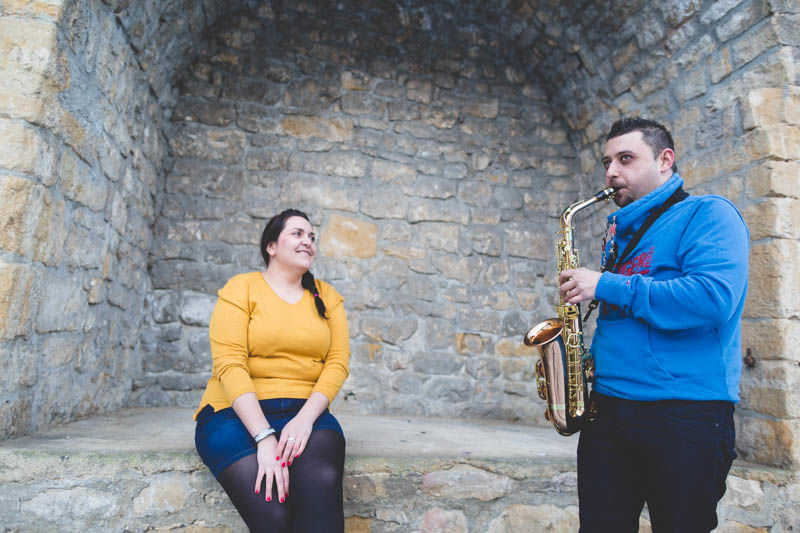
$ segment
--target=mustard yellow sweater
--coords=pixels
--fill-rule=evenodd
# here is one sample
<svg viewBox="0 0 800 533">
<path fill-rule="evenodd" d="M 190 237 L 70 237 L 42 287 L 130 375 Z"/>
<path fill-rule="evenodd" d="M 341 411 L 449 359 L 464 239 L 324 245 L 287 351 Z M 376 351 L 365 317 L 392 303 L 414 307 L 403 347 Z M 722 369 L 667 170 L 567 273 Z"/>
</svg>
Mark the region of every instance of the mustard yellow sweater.
<svg viewBox="0 0 800 533">
<path fill-rule="evenodd" d="M 217 411 L 232 405 L 233 400 L 245 393 L 254 392 L 259 400 L 274 398 L 308 398 L 314 390 L 322 393 L 332 402 L 349 373 L 349 334 L 343 299 L 335 289 L 323 281 L 316 280 L 316 285 L 327 309 L 327 320 L 320 317 L 316 309 L 313 295 L 305 290 L 300 301 L 294 304 L 287 303 L 275 293 L 259 271 L 233 276 L 218 293 L 218 299 L 210 320 L 209 335 L 213 363 L 212 374 L 197 412 L 209 404 Z"/>
</svg>

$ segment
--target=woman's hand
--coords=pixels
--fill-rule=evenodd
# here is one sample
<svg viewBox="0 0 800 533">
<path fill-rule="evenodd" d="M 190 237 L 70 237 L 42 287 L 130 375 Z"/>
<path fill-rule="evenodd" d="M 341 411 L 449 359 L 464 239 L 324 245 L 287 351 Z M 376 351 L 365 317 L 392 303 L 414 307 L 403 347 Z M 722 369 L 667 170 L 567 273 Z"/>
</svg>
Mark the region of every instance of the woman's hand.
<svg viewBox="0 0 800 533">
<path fill-rule="evenodd" d="M 302 454 L 310 437 L 315 417 L 313 419 L 301 410 L 297 415 L 285 425 L 281 431 L 281 437 L 277 447 L 277 455 L 281 457 L 281 462 L 288 465 Z"/>
<path fill-rule="evenodd" d="M 255 486 L 255 493 L 259 494 L 262 479 L 266 476 L 265 491 L 265 498 L 267 502 L 271 501 L 273 479 L 277 489 L 279 503 L 284 503 L 289 491 L 289 475 L 286 461 L 281 461 L 280 455 L 277 451 L 278 443 L 274 435 L 272 435 L 260 441 L 257 445 L 257 453 L 258 471 Z"/>
</svg>

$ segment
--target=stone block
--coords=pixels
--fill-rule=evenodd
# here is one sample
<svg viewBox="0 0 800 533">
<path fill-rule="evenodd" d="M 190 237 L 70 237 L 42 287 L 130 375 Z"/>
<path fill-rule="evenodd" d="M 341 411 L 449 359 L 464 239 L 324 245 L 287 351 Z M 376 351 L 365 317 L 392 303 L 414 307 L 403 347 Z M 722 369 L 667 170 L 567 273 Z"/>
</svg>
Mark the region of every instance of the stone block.
<svg viewBox="0 0 800 533">
<path fill-rule="evenodd" d="M 753 416 L 740 415 L 736 416 L 736 447 L 740 460 L 781 468 L 797 468 L 800 463 L 800 423 L 797 419 L 791 420 L 784 420 Z"/>
<path fill-rule="evenodd" d="M 350 115 L 375 115 L 375 101 L 373 96 L 369 94 L 358 92 L 350 92 L 344 94 L 341 98 L 340 102 L 342 111 Z"/>
<path fill-rule="evenodd" d="M 103 175 L 98 175 L 96 171 L 76 158 L 71 152 L 65 152 L 62 157 L 61 164 L 61 188 L 64 196 L 84 205 L 93 211 L 99 212 L 104 210 L 111 190 L 108 180 Z"/>
<path fill-rule="evenodd" d="M 469 223 L 469 210 L 464 206 L 453 199 L 448 200 L 421 200 L 409 206 L 408 217 L 409 222 L 413 223 L 420 222 L 451 222 L 464 225 Z"/>
<path fill-rule="evenodd" d="M 772 126 L 786 123 L 800 126 L 800 86 L 790 86 L 786 88 L 762 88 L 749 91 L 742 100 L 742 124 L 745 130 L 750 130 L 757 127 Z"/>
<path fill-rule="evenodd" d="M 796 315 L 800 309 L 800 293 L 794 289 L 800 285 L 800 266 L 790 258 L 800 257 L 800 244 L 796 241 L 784 239 L 775 239 L 764 243 L 754 243 L 751 248 L 749 269 L 750 281 L 747 300 L 745 304 L 744 316 L 748 318 L 781 318 Z"/>
<path fill-rule="evenodd" d="M 4 176 L 0 183 L 0 204 L 3 208 L 0 212 L 0 248 L 50 265 L 63 245 L 64 229 L 63 225 L 64 202 L 53 198 L 48 190 L 35 182 L 13 176 Z"/>
<path fill-rule="evenodd" d="M 63 0 L 5 0 L 3 6 L 2 15 L 15 15 L 25 17 L 29 17 L 46 18 L 55 21 L 60 20 L 63 9 Z"/>
<path fill-rule="evenodd" d="M 765 161 L 750 171 L 753 173 L 752 179 L 748 181 L 748 187 L 751 191 L 752 196 L 756 198 L 770 196 L 800 198 L 800 180 L 795 179 L 800 173 L 800 162 L 794 161 Z"/>
<path fill-rule="evenodd" d="M 29 331 L 28 323 L 33 310 L 30 306 L 35 300 L 36 283 L 39 275 L 32 266 L 24 264 L 11 264 L 0 261 L 0 340 L 5 340 L 24 335 Z"/>
<path fill-rule="evenodd" d="M 526 224 L 514 222 L 509 224 L 504 227 L 506 246 L 506 253 L 510 256 L 544 260 L 550 259 L 553 245 L 551 236 L 532 224 Z"/>
<path fill-rule="evenodd" d="M 786 160 L 795 160 L 800 159 L 800 127 L 786 124 L 779 124 L 757 128 L 748 132 L 744 137 L 743 149 L 745 157 L 753 161 L 765 158 L 776 158 Z"/>
<path fill-rule="evenodd" d="M 458 198 L 465 203 L 469 205 L 482 206 L 488 206 L 492 198 L 492 188 L 490 184 L 484 181 L 463 181 L 458 184 Z"/>
<path fill-rule="evenodd" d="M 323 176 L 337 176 L 353 178 L 359 178 L 365 176 L 367 169 L 367 161 L 365 157 L 359 154 L 350 152 L 336 152 L 334 153 L 302 154 L 295 154 L 290 165 L 290 169 L 301 169 L 307 172 Z"/>
<path fill-rule="evenodd" d="M 47 145 L 38 130 L 30 127 L 21 122 L 4 119 L 0 119 L 0 167 L 17 172 L 47 176 L 52 173 L 54 156 L 51 149 Z"/>
<path fill-rule="evenodd" d="M 421 117 L 419 104 L 415 103 L 399 101 L 390 101 L 387 106 L 389 121 L 410 121 L 417 120 Z"/>
<path fill-rule="evenodd" d="M 460 356 L 445 352 L 441 352 L 430 350 L 416 353 L 411 360 L 412 367 L 415 372 L 424 375 L 457 375 L 464 365 L 464 358 Z"/>
<path fill-rule="evenodd" d="M 742 346 L 743 352 L 755 358 L 756 364 L 763 360 L 785 360 L 800 362 L 800 350 L 796 350 L 800 343 L 800 321 L 791 319 L 781 318 L 779 319 L 760 320 L 754 321 L 746 320 L 742 321 Z"/>
<path fill-rule="evenodd" d="M 793 198 L 766 198 L 763 202 L 746 207 L 742 212 L 751 234 L 751 240 L 756 241 L 770 237 L 786 239 L 800 239 L 800 200 Z"/>
<path fill-rule="evenodd" d="M 190 123 L 177 128 L 176 133 L 170 137 L 169 142 L 173 155 L 180 157 L 191 157 L 209 160 L 215 160 L 231 164 L 239 162 L 244 151 L 246 140 L 245 135 L 239 130 L 225 130 L 211 129 L 207 127 Z"/>
<path fill-rule="evenodd" d="M 712 84 L 716 84 L 723 80 L 733 72 L 733 67 L 730 47 L 724 47 L 718 53 L 717 51 L 709 65 L 709 76 Z"/>
<path fill-rule="evenodd" d="M 498 257 L 502 253 L 503 245 L 503 239 L 500 230 L 485 226 L 474 226 L 465 231 L 466 238 L 470 240 L 473 250 L 481 254 Z"/>
<path fill-rule="evenodd" d="M 578 507 L 572 506 L 562 509 L 551 504 L 537 505 L 513 504 L 506 507 L 499 517 L 490 522 L 487 533 L 513 533 L 525 531 L 545 531 L 555 533 L 569 533 L 578 530 L 579 524 Z"/>
<path fill-rule="evenodd" d="M 465 515 L 462 511 L 456 510 L 449 511 L 436 506 L 423 514 L 419 533 L 468 533 L 468 523 Z"/>
<path fill-rule="evenodd" d="M 462 377 L 442 376 L 434 376 L 422 386 L 422 397 L 437 400 L 450 404 L 470 401 L 476 393 L 475 386 L 470 379 L 466 379 Z"/>
<path fill-rule="evenodd" d="M 752 368 L 746 367 L 743 372 L 741 383 L 741 404 L 744 409 L 751 409 L 762 414 L 778 418 L 798 418 L 800 411 L 800 398 L 796 392 L 800 383 L 800 368 L 794 361 L 778 361 L 765 360 L 757 362 Z"/>
<path fill-rule="evenodd" d="M 341 179 L 296 177 L 290 176 L 285 179 L 283 185 L 280 196 L 283 202 L 290 205 L 316 205 L 328 209 L 334 209 L 342 211 L 356 212 L 359 208 L 359 198 Z"/>
<path fill-rule="evenodd" d="M 475 332 L 489 333 L 495 335 L 500 330 L 502 323 L 501 319 L 502 315 L 496 311 L 490 310 L 483 310 L 463 309 L 459 310 L 458 315 L 460 320 L 459 324 L 463 329 Z"/>
<path fill-rule="evenodd" d="M 698 12 L 702 6 L 702 0 L 680 0 L 666 4 L 661 4 L 658 6 L 661 10 L 667 23 L 674 28 L 679 26 Z"/>
<path fill-rule="evenodd" d="M 468 285 L 475 283 L 483 268 L 484 264 L 483 258 L 479 256 L 467 257 L 461 257 L 448 254 L 438 254 L 434 257 L 434 261 L 438 269 L 446 278 L 455 280 Z"/>
<path fill-rule="evenodd" d="M 475 499 L 486 502 L 501 498 L 509 494 L 514 488 L 513 479 L 468 465 L 456 465 L 451 468 L 443 470 L 437 470 L 424 474 L 420 489 L 425 493 L 434 498 L 457 499 Z"/>
<path fill-rule="evenodd" d="M 493 119 L 497 117 L 499 113 L 499 99 L 495 98 L 481 98 L 471 102 L 467 102 L 462 108 L 463 112 L 471 116 L 484 119 Z"/>
<path fill-rule="evenodd" d="M 422 245 L 432 249 L 455 253 L 458 249 L 460 228 L 457 224 L 437 223 L 421 223 L 419 226 L 419 236 L 418 240 Z"/>
<path fill-rule="evenodd" d="M 186 482 L 186 477 L 178 473 L 167 472 L 154 475 L 149 485 L 140 491 L 133 499 L 133 512 L 135 516 L 147 516 L 168 513 L 175 513 L 181 511 L 186 505 L 191 488 Z"/>
<path fill-rule="evenodd" d="M 332 214 L 321 232 L 322 236 L 320 248 L 323 255 L 331 257 L 352 257 L 367 258 L 374 257 L 377 252 L 377 241 L 378 225 L 355 218 Z"/>
<path fill-rule="evenodd" d="M 423 122 L 436 128 L 446 130 L 455 127 L 458 122 L 458 113 L 454 110 L 449 109 L 445 110 L 425 108 L 422 117 Z"/>
<path fill-rule="evenodd" d="M 371 525 L 373 520 L 369 518 L 364 518 L 357 516 L 350 516 L 345 519 L 345 533 L 372 533 Z"/>
<path fill-rule="evenodd" d="M 368 90 L 372 82 L 372 77 L 364 72 L 347 70 L 342 72 L 340 75 L 340 80 L 342 89 L 350 91 L 361 91 Z"/>
<path fill-rule="evenodd" d="M 236 120 L 236 110 L 234 104 L 217 99 L 211 100 L 187 95 L 183 95 L 178 101 L 172 115 L 172 121 L 199 122 L 205 124 L 215 126 L 229 126 Z"/>
<path fill-rule="evenodd" d="M 302 99 L 300 95 L 292 93 L 291 96 L 288 90 L 284 95 L 284 85 L 269 80 L 238 77 L 227 81 L 222 90 L 222 96 L 228 99 L 237 101 L 252 102 L 268 106 L 278 103 L 283 95 L 287 105 L 310 105 L 313 101 L 309 96 L 309 101 Z M 328 106 L 320 102 L 317 104 L 324 108 Z"/>
<path fill-rule="evenodd" d="M 720 0 L 710 5 L 700 16 L 700 22 L 705 25 L 711 25 L 719 20 L 727 14 L 732 9 L 736 7 L 742 3 L 741 0 Z"/>
<path fill-rule="evenodd" d="M 717 38 L 723 43 L 743 33 L 753 26 L 766 15 L 766 7 L 762 1 L 758 0 L 747 0 L 740 5 L 727 19 L 716 26 L 715 31 Z M 720 10 L 730 4 L 723 1 Z"/>
<path fill-rule="evenodd" d="M 360 211 L 375 219 L 405 219 L 408 209 L 409 199 L 401 192 L 390 189 L 379 189 L 376 187 L 362 197 Z"/>
<path fill-rule="evenodd" d="M 734 64 L 733 65 L 734 69 L 740 68 L 771 48 L 778 42 L 777 28 L 775 23 L 768 23 L 766 24 L 760 24 L 746 32 L 742 37 L 732 42 L 730 46 L 733 53 Z"/>
<path fill-rule="evenodd" d="M 457 333 L 455 337 L 455 345 L 458 353 L 464 355 L 475 355 L 483 352 L 488 340 L 486 337 L 477 334 L 467 333 Z"/>
<path fill-rule="evenodd" d="M 281 122 L 281 128 L 283 133 L 304 139 L 307 138 L 316 137 L 333 142 L 344 142 L 352 139 L 353 131 L 353 122 L 349 119 L 331 119 L 320 117 L 292 116 L 287 116 Z"/>
<path fill-rule="evenodd" d="M 521 331 L 518 337 L 504 338 L 498 340 L 495 345 L 495 354 L 502 356 L 507 356 L 538 357 L 539 353 L 538 348 L 526 346 L 523 342 L 522 337 L 525 331 Z"/>
<path fill-rule="evenodd" d="M 44 333 L 58 331 L 78 331 L 82 326 L 87 311 L 88 297 L 79 280 L 73 277 L 68 277 L 55 272 L 49 272 L 42 281 L 42 292 L 39 302 L 39 309 L 35 326 L 37 332 Z"/>
<path fill-rule="evenodd" d="M 707 90 L 706 79 L 706 73 L 704 68 L 698 68 L 682 75 L 675 90 L 677 97 L 681 104 L 705 94 Z"/>
<path fill-rule="evenodd" d="M 406 85 L 406 97 L 410 100 L 425 104 L 431 103 L 433 96 L 433 83 L 428 80 L 415 79 L 413 80 L 409 80 Z"/>
<path fill-rule="evenodd" d="M 452 197 L 456 194 L 457 182 L 443 178 L 438 178 L 426 176 L 422 176 L 417 180 L 416 189 L 417 195 L 422 197 L 444 199 Z"/>
<path fill-rule="evenodd" d="M 416 139 L 434 139 L 437 135 L 437 130 L 435 127 L 415 121 L 408 122 L 402 122 L 394 126 L 393 131 L 400 135 L 408 135 Z"/>
<path fill-rule="evenodd" d="M 183 295 L 183 303 L 180 315 L 181 323 L 196 326 L 208 326 L 217 298 L 207 294 L 188 292 Z"/>
</svg>

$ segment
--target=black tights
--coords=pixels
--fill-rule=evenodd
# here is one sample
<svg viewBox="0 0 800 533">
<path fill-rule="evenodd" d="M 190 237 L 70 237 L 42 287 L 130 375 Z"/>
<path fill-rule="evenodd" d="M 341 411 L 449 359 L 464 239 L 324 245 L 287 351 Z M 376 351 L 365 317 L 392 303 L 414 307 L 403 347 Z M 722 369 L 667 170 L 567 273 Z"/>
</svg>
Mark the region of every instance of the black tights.
<svg viewBox="0 0 800 533">
<path fill-rule="evenodd" d="M 342 484 L 343 478 L 345 447 L 344 438 L 337 431 L 320 429 L 312 432 L 303 454 L 292 462 L 289 472 L 289 496 L 283 504 L 279 503 L 276 489 L 273 481 L 271 502 L 265 501 L 265 481 L 261 485 L 260 494 L 254 493 L 254 483 L 258 469 L 256 454 L 249 455 L 237 461 L 223 471 L 217 478 L 251 532 L 288 533 L 344 533 L 344 523 Z"/>
</svg>

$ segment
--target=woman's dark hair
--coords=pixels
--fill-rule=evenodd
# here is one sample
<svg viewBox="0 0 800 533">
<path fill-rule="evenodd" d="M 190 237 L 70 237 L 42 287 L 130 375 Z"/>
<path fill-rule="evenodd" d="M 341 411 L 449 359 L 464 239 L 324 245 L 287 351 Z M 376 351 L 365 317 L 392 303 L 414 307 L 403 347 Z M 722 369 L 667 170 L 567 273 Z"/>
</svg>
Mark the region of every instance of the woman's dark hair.
<svg viewBox="0 0 800 533">
<path fill-rule="evenodd" d="M 293 217 L 301 217 L 308 221 L 309 219 L 305 213 L 295 209 L 287 209 L 272 217 L 266 225 L 261 237 L 261 253 L 266 265 L 268 266 L 270 259 L 267 249 L 267 245 L 273 242 L 277 242 L 279 236 L 285 227 L 287 219 Z M 306 289 L 314 296 L 316 308 L 321 317 L 326 318 L 326 307 L 318 292 L 313 274 L 309 271 L 306 271 L 301 278 L 301 285 Z"/>
</svg>

